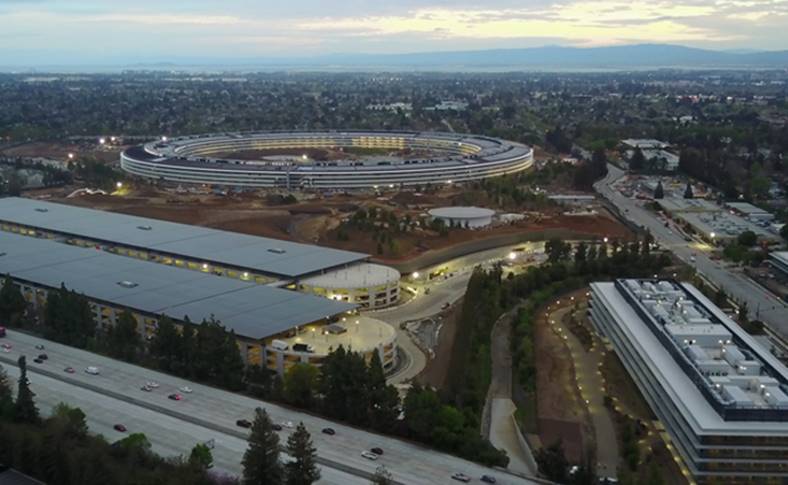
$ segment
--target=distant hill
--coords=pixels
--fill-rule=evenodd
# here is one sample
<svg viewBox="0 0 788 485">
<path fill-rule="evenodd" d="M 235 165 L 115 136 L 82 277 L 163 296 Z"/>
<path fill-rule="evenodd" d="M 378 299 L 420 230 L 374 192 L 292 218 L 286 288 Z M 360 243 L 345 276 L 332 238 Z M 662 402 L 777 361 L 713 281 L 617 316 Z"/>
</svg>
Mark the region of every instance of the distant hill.
<svg viewBox="0 0 788 485">
<path fill-rule="evenodd" d="M 781 68 L 788 67 L 788 50 L 779 51 L 747 52 L 716 51 L 673 45 L 642 44 L 636 45 L 584 48 L 553 46 L 531 48 L 397 54 L 359 54 L 333 55 L 297 60 L 288 60 L 287 64 L 300 64 L 318 66 L 376 67 L 423 68 L 427 67 L 439 70 L 443 68 L 501 68 L 524 69 L 554 68 L 611 69 L 669 67 L 704 68 Z M 276 61 L 268 60 L 266 64 Z"/>
</svg>

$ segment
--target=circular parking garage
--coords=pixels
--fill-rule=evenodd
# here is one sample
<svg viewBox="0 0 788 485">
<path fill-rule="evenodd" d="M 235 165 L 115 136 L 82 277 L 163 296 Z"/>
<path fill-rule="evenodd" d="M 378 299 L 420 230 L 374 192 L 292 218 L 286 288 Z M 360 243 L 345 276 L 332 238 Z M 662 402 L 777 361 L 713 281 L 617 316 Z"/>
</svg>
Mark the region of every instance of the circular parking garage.
<svg viewBox="0 0 788 485">
<path fill-rule="evenodd" d="M 371 263 L 361 263 L 305 279 L 299 282 L 298 290 L 326 297 L 330 299 L 357 304 L 363 310 L 377 309 L 395 304 L 399 299 L 400 288 L 399 283 L 401 275 L 396 269 L 383 265 Z"/>
</svg>

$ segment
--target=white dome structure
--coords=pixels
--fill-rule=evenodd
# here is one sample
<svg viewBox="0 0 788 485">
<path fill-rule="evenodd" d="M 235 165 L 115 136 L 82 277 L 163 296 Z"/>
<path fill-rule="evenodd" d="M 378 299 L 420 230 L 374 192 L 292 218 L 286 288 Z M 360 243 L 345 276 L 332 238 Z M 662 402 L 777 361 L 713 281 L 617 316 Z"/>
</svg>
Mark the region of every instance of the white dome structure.
<svg viewBox="0 0 788 485">
<path fill-rule="evenodd" d="M 486 227 L 492 224 L 492 219 L 495 214 L 494 210 L 477 207 L 444 207 L 442 208 L 436 208 L 429 211 L 429 215 L 434 219 L 443 221 L 447 226 L 451 226 L 475 229 Z"/>
</svg>

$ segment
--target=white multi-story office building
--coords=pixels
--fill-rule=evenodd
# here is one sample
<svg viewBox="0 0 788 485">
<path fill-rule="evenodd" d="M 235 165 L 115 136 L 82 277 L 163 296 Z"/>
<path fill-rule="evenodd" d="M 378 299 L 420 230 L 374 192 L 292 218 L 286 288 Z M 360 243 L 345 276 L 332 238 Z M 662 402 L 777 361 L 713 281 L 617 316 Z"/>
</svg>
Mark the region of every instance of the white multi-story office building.
<svg viewBox="0 0 788 485">
<path fill-rule="evenodd" d="M 699 483 L 788 483 L 788 369 L 696 289 L 692 285 L 670 281 L 621 279 L 611 283 L 593 283 L 589 314 L 597 330 L 607 338 L 653 411 L 663 424 L 686 467 Z"/>
</svg>

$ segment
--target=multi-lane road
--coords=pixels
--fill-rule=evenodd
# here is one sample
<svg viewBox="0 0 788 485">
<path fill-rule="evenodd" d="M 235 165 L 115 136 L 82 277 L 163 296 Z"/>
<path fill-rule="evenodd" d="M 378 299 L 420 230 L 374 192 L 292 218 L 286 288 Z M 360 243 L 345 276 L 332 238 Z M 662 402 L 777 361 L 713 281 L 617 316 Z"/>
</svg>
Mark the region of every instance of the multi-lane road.
<svg viewBox="0 0 788 485">
<path fill-rule="evenodd" d="M 493 475 L 500 484 L 526 484 L 539 482 L 489 468 L 406 441 L 365 431 L 276 405 L 206 386 L 9 330 L 8 336 L 0 341 L 13 345 L 10 352 L 0 352 L 0 361 L 13 377 L 18 374 L 14 364 L 20 355 L 27 355 L 31 386 L 42 409 L 50 409 L 59 401 L 78 406 L 87 414 L 90 428 L 112 440 L 124 435 L 111 429 L 116 423 L 125 424 L 129 433 L 144 432 L 156 450 L 165 455 L 187 454 L 195 443 L 214 439 L 214 456 L 217 468 L 238 475 L 248 431 L 236 426 L 236 419 L 252 419 L 255 407 L 264 407 L 276 423 L 304 423 L 312 435 L 323 471 L 321 483 L 340 484 L 368 483 L 368 476 L 380 465 L 385 465 L 397 482 L 404 484 L 443 484 L 451 482 L 451 474 L 461 471 L 477 480 L 484 474 Z M 359 454 L 372 447 L 381 447 L 385 453 L 376 461 L 369 461 Z M 184 393 L 182 401 L 172 401 L 166 397 L 187 384 L 194 392 Z M 160 385 L 152 392 L 144 392 L 139 388 L 152 380 Z M 43 351 L 49 358 L 42 364 L 33 363 L 32 359 Z M 88 366 L 97 366 L 100 371 L 100 375 L 89 375 L 83 371 Z M 330 436 L 320 433 L 326 427 L 335 428 L 336 435 Z M 289 430 L 286 426 L 281 433 L 282 442 L 286 440 Z M 77 370 L 74 374 L 63 372 L 67 366 Z M 36 350 L 35 345 L 45 345 L 45 350 Z"/>
<path fill-rule="evenodd" d="M 692 266 L 708 280 L 721 287 L 736 300 L 746 302 L 752 317 L 756 316 L 774 331 L 778 333 L 784 338 L 788 338 L 788 307 L 785 303 L 749 278 L 747 276 L 727 268 L 724 262 L 712 260 L 704 252 L 692 247 L 693 243 L 685 241 L 683 237 L 649 211 L 644 208 L 635 201 L 621 194 L 612 186 L 616 181 L 624 176 L 625 172 L 609 164 L 607 176 L 595 184 L 595 189 L 620 210 L 622 215 L 634 223 L 647 228 L 659 243 L 670 250 L 686 263 Z"/>
</svg>

